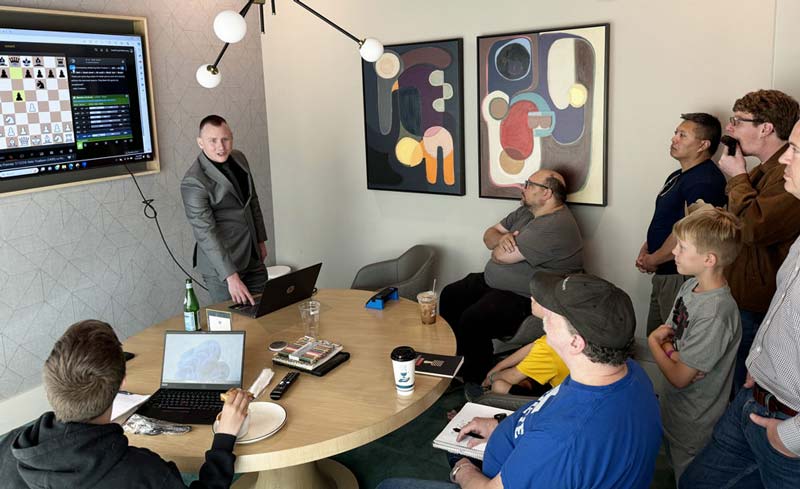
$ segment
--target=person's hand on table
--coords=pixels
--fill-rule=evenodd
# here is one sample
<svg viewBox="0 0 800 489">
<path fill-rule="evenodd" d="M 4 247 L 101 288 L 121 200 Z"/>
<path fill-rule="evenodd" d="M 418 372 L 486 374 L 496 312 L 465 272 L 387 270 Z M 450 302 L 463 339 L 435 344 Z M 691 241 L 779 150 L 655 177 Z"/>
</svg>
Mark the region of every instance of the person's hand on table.
<svg viewBox="0 0 800 489">
<path fill-rule="evenodd" d="M 240 304 L 248 303 L 255 306 L 255 302 L 247 287 L 242 281 L 237 271 L 232 274 L 226 278 L 229 292 L 232 299 L 235 303 Z"/>
<path fill-rule="evenodd" d="M 217 429 L 217 433 L 229 434 L 235 436 L 237 435 L 248 413 L 248 408 L 251 398 L 250 394 L 241 389 L 233 389 L 227 393 L 227 399 L 224 404 L 219 419 L 219 424 Z"/>
<path fill-rule="evenodd" d="M 486 443 L 493 432 L 500 422 L 493 418 L 487 418 L 477 417 L 472 419 L 469 423 L 461 427 L 456 439 L 457 443 L 461 441 L 471 433 L 483 436 L 483 440 L 477 438 L 471 437 L 467 444 L 469 447 L 473 447 L 481 443 Z"/>
</svg>

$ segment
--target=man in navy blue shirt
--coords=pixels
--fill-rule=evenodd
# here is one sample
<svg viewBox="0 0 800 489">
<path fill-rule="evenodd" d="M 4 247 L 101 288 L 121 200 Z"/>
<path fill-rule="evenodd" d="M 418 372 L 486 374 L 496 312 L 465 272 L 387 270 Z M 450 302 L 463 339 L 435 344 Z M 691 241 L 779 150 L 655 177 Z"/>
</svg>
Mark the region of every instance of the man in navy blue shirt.
<svg viewBox="0 0 800 489">
<path fill-rule="evenodd" d="M 651 298 L 647 324 L 647 335 L 667 320 L 676 296 L 685 278 L 677 272 L 672 251 L 677 243 L 672 233 L 672 226 L 685 215 L 685 208 L 699 199 L 719 207 L 724 206 L 727 201 L 725 190 L 726 180 L 717 166 L 710 158 L 717 150 L 721 135 L 721 125 L 717 117 L 704 113 L 681 114 L 683 122 L 677 127 L 671 141 L 670 154 L 682 167 L 669 175 L 656 199 L 654 213 L 647 232 L 647 238 L 641 248 L 635 264 L 641 273 L 653 273 Z"/>
</svg>

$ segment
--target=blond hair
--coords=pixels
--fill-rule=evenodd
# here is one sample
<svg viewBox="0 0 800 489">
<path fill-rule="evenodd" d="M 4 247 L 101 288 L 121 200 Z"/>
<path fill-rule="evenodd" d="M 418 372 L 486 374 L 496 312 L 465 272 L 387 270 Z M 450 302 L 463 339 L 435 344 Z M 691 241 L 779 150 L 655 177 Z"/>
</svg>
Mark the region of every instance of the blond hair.
<svg viewBox="0 0 800 489">
<path fill-rule="evenodd" d="M 742 243 L 741 225 L 739 219 L 731 213 L 721 208 L 714 207 L 709 204 L 700 205 L 694 204 L 689 207 L 689 215 L 678 221 L 673 227 L 673 232 L 678 239 L 692 243 L 697 249 L 698 253 L 712 253 L 716 255 L 718 264 L 723 267 L 733 263 L 740 251 Z"/>
</svg>

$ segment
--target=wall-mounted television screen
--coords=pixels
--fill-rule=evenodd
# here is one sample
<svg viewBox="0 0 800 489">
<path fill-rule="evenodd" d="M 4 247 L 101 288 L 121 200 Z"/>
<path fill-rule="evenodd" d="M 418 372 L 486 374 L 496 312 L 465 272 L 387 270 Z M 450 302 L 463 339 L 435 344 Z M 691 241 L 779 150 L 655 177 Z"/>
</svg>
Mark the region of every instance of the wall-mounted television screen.
<svg viewBox="0 0 800 489">
<path fill-rule="evenodd" d="M 21 186 L 11 183 L 20 180 L 33 183 L 33 187 L 56 185 L 105 176 L 91 170 L 131 163 L 152 161 L 155 157 L 154 136 L 142 37 L 137 35 L 120 35 L 0 28 L 0 184 L 0 192 L 19 190 Z"/>
</svg>

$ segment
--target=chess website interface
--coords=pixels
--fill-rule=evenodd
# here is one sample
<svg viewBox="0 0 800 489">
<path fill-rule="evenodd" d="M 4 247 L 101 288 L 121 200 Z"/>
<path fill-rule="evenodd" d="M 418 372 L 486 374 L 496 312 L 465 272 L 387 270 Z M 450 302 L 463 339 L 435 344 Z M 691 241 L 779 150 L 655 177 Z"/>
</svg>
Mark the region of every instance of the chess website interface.
<svg viewBox="0 0 800 489">
<path fill-rule="evenodd" d="M 37 31 L 0 28 L 0 180 L 77 171 L 115 164 L 152 160 L 153 154 L 141 37 L 127 36 Z"/>
</svg>

